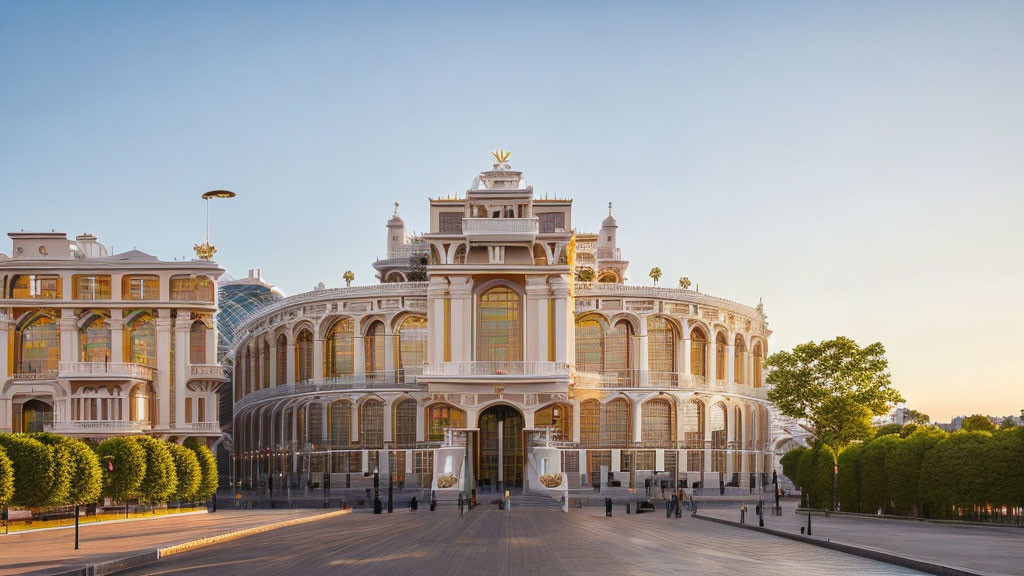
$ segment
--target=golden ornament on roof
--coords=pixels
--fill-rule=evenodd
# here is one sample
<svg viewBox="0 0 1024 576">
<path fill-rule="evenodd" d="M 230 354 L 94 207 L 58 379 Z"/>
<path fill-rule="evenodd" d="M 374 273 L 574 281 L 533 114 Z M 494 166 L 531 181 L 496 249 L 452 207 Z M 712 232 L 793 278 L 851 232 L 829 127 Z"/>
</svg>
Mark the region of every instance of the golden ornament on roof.
<svg viewBox="0 0 1024 576">
<path fill-rule="evenodd" d="M 210 260 L 216 252 L 216 248 L 212 245 L 207 242 L 202 243 L 194 245 L 194 249 L 198 257 L 203 260 Z"/>
<path fill-rule="evenodd" d="M 495 158 L 498 163 L 506 163 L 510 156 L 510 152 L 500 148 L 492 152 L 492 156 Z"/>
</svg>

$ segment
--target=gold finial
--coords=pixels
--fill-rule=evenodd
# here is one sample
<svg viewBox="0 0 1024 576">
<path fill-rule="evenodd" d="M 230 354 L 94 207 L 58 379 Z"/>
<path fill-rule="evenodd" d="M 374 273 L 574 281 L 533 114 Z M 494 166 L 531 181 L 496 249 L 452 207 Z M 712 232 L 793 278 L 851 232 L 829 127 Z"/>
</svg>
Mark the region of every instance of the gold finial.
<svg viewBox="0 0 1024 576">
<path fill-rule="evenodd" d="M 397 202 L 394 202 L 394 212 L 393 216 L 398 218 L 398 214 L 399 202 L 395 201 Z"/>
<path fill-rule="evenodd" d="M 510 156 L 510 152 L 503 150 L 503 148 L 499 148 L 499 149 L 492 152 L 492 156 L 494 157 L 497 162 L 502 164 L 507 162 Z"/>
<path fill-rule="evenodd" d="M 202 243 L 194 245 L 194 249 L 198 257 L 203 260 L 210 260 L 216 252 L 216 248 L 212 245 L 207 242 Z"/>
</svg>

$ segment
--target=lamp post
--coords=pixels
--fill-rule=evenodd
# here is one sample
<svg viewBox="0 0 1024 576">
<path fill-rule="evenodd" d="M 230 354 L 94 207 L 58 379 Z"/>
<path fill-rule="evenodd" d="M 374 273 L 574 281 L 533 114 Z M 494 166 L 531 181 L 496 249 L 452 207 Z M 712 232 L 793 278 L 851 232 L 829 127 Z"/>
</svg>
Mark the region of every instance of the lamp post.
<svg viewBox="0 0 1024 576">
<path fill-rule="evenodd" d="M 201 196 L 206 202 L 206 233 L 204 243 L 195 245 L 194 249 L 198 257 L 203 260 L 210 260 L 216 252 L 216 248 L 210 243 L 210 235 L 209 200 L 216 198 L 222 198 L 227 199 L 235 197 L 236 193 L 226 190 L 214 190 L 205 193 Z"/>
</svg>

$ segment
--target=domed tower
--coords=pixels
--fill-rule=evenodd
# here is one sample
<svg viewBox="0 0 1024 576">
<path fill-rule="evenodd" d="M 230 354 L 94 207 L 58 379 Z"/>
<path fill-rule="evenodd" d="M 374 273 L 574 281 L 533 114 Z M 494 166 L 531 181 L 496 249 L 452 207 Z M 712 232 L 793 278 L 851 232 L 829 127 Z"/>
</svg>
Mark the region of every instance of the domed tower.
<svg viewBox="0 0 1024 576">
<path fill-rule="evenodd" d="M 394 207 L 394 212 L 392 218 L 388 220 L 387 225 L 388 234 L 387 243 L 387 254 L 389 258 L 395 257 L 401 250 L 405 242 L 405 226 L 404 222 L 398 213 L 399 202 L 395 202 Z"/>
<path fill-rule="evenodd" d="M 603 221 L 597 240 L 596 256 L 598 273 L 596 280 L 601 283 L 613 283 L 622 284 L 625 280 L 625 275 L 629 262 L 622 259 L 620 250 L 617 246 L 617 222 L 612 213 L 612 203 L 609 201 L 608 208 L 609 214 Z"/>
<path fill-rule="evenodd" d="M 608 203 L 608 216 L 602 223 L 598 240 L 598 247 L 600 251 L 607 251 L 610 253 L 616 249 L 616 243 L 617 223 L 612 214 L 612 202 Z"/>
</svg>

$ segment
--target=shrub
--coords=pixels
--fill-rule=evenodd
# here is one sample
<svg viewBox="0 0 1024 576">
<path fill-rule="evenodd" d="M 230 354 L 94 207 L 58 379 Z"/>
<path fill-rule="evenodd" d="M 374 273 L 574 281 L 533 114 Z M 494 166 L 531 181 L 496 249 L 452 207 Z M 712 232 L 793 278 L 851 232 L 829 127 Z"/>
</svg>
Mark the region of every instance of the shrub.
<svg viewBox="0 0 1024 576">
<path fill-rule="evenodd" d="M 885 462 L 887 454 L 899 443 L 903 441 L 896 433 L 875 438 L 864 445 L 858 461 L 858 474 L 860 490 L 861 507 L 865 512 L 874 513 L 879 508 L 886 512 L 891 510 Z"/>
<path fill-rule="evenodd" d="M 926 452 L 946 436 L 945 432 L 938 428 L 922 427 L 894 446 L 885 458 L 885 465 L 888 495 L 892 502 L 895 513 L 915 515 L 919 513 L 920 498 L 918 492 L 918 485 L 922 461 Z"/>
<path fill-rule="evenodd" d="M 816 505 L 813 492 L 817 455 L 817 450 L 809 449 L 801 453 L 799 461 L 797 473 L 798 479 L 793 481 L 798 482 L 802 492 L 804 505 L 810 507 Z"/>
<path fill-rule="evenodd" d="M 141 500 L 152 503 L 167 499 L 176 489 L 177 481 L 174 460 L 168 447 L 167 442 L 146 436 L 138 436 L 133 439 L 145 450 L 145 476 L 137 491 L 138 496 Z"/>
<path fill-rule="evenodd" d="M 194 452 L 198 460 L 202 473 L 202 478 L 200 487 L 195 497 L 196 499 L 205 500 L 211 497 L 216 493 L 218 485 L 218 474 L 215 456 L 210 449 L 198 440 L 194 438 L 190 438 L 185 441 L 184 446 Z"/>
<path fill-rule="evenodd" d="M 920 500 L 928 507 L 929 515 L 935 517 L 947 517 L 960 515 L 953 509 L 962 508 L 964 514 L 970 514 L 974 506 L 984 502 L 986 487 L 989 483 L 990 467 L 987 461 L 992 435 L 986 432 L 976 432 L 958 431 L 946 437 L 925 453 L 921 466 L 918 486 Z"/>
<path fill-rule="evenodd" d="M 44 432 L 31 434 L 32 437 L 49 446 L 54 450 L 54 455 L 61 468 L 66 469 L 68 477 L 68 490 L 66 495 L 61 501 L 52 501 L 51 504 L 80 504 L 94 502 L 99 498 L 102 482 L 99 461 L 95 453 L 87 444 L 80 440 L 51 433 Z"/>
<path fill-rule="evenodd" d="M 8 458 L 4 449 L 0 446 L 0 506 L 6 506 L 12 499 L 14 492 L 14 478 L 13 465 L 10 459 Z"/>
<path fill-rule="evenodd" d="M 146 475 L 146 450 L 132 437 L 116 437 L 105 440 L 97 446 L 96 451 L 100 464 L 102 475 L 102 494 L 115 500 L 124 502 L 136 497 L 139 489 Z"/>
<path fill-rule="evenodd" d="M 783 474 L 793 482 L 795 486 L 799 488 L 797 476 L 798 476 L 799 462 L 802 453 L 807 448 L 799 447 L 786 452 L 780 459 L 780 463 L 782 466 Z"/>
<path fill-rule="evenodd" d="M 836 462 L 835 454 L 831 448 L 823 445 L 817 451 L 815 462 L 815 466 L 812 491 L 816 506 L 825 509 L 833 509 L 833 499 L 834 473 Z"/>
<path fill-rule="evenodd" d="M 859 477 L 859 458 L 864 446 L 860 444 L 855 444 L 848 447 L 839 455 L 837 464 L 839 469 L 838 478 L 838 494 L 841 510 L 848 512 L 862 512 L 861 503 Z"/>
<path fill-rule="evenodd" d="M 12 463 L 14 471 L 14 493 L 10 504 L 17 507 L 34 508 L 46 506 L 50 504 L 55 482 L 60 479 L 55 475 L 51 448 L 26 435 L 19 434 L 0 434 L 0 445 L 6 452 Z"/>
<path fill-rule="evenodd" d="M 175 443 L 168 443 L 167 448 L 169 449 L 174 462 L 177 481 L 177 487 L 171 497 L 178 500 L 193 500 L 201 485 L 202 473 L 198 459 L 193 451 Z"/>
<path fill-rule="evenodd" d="M 991 472 L 987 486 L 985 502 L 998 506 L 1005 506 L 1009 507 L 1024 506 L 1024 427 L 1006 427 L 995 433 L 990 442 L 989 458 L 986 463 Z"/>
</svg>

